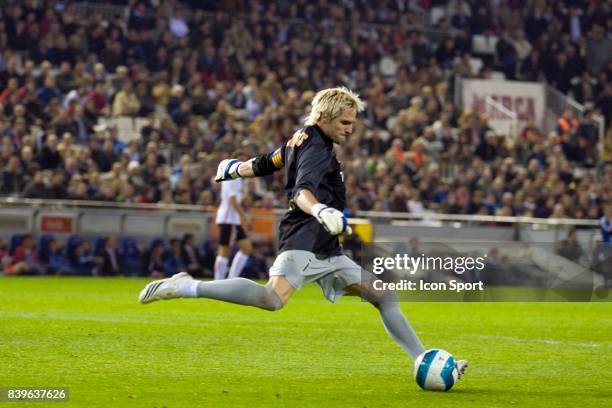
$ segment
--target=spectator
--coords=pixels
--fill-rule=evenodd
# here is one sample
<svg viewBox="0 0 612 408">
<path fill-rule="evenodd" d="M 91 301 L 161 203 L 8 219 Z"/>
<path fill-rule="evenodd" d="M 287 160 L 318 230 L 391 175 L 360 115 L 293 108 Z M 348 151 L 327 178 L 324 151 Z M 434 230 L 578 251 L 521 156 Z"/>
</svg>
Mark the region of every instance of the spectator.
<svg viewBox="0 0 612 408">
<path fill-rule="evenodd" d="M 0 177 L 0 194 L 9 196 L 19 194 L 24 186 L 25 178 L 19 159 L 16 155 L 11 155 L 8 160 L 8 162 L 2 170 Z"/>
<path fill-rule="evenodd" d="M 49 193 L 47 185 L 45 179 L 48 179 L 48 175 L 42 171 L 36 171 L 33 178 L 25 187 L 23 193 L 23 197 L 28 198 L 48 198 Z"/>
<path fill-rule="evenodd" d="M 115 96 L 112 107 L 112 114 L 114 117 L 125 116 L 135 116 L 139 113 L 141 106 L 138 96 L 134 93 L 133 86 L 130 81 L 125 81 L 122 85 L 121 89 Z"/>
<path fill-rule="evenodd" d="M 40 265 L 37 252 L 32 235 L 30 234 L 25 234 L 22 238 L 21 244 L 15 249 L 12 258 L 12 264 L 7 269 L 7 273 L 15 275 L 35 275 L 40 273 Z"/>
<path fill-rule="evenodd" d="M 584 117 L 580 122 L 576 131 L 576 137 L 579 141 L 579 145 L 584 147 L 585 155 L 590 166 L 593 166 L 596 162 L 598 158 L 599 129 L 593 118 L 593 112 L 590 108 L 584 111 Z"/>
<path fill-rule="evenodd" d="M 163 268 L 165 276 L 171 276 L 179 272 L 184 270 L 184 265 L 181 258 L 181 241 L 175 237 L 170 240 L 170 246 L 168 250 L 164 253 L 163 260 Z"/>
<path fill-rule="evenodd" d="M 514 32 L 514 37 L 512 41 L 513 46 L 519 61 L 524 61 L 531 53 L 533 49 L 532 44 L 525 38 L 525 32 L 521 29 L 519 29 Z"/>
<path fill-rule="evenodd" d="M 73 274 L 83 276 L 89 276 L 93 275 L 96 265 L 94 256 L 90 248 L 89 243 L 82 240 L 80 240 L 75 243 L 74 247 L 67 251 L 68 253 L 68 259 L 70 267 L 70 273 Z"/>
<path fill-rule="evenodd" d="M 68 199 L 69 195 L 68 191 L 65 185 L 65 174 L 63 170 L 57 170 L 52 173 L 50 185 L 48 189 L 47 194 L 48 198 L 55 199 L 63 200 Z"/>
<path fill-rule="evenodd" d="M 510 33 L 503 33 L 496 45 L 496 57 L 505 75 L 506 79 L 516 79 L 516 68 L 519 60 L 515 46 L 513 41 L 509 34 Z"/>
<path fill-rule="evenodd" d="M 612 244 L 612 203 L 607 203 L 605 207 L 605 211 L 604 215 L 600 219 L 600 226 L 602 237 L 602 242 L 609 245 Z"/>
<path fill-rule="evenodd" d="M 163 240 L 159 239 L 154 239 L 151 243 L 148 249 L 145 253 L 143 260 L 143 272 L 145 276 L 158 278 L 164 276 L 163 256 L 164 250 L 164 245 Z"/>
<path fill-rule="evenodd" d="M 573 111 L 571 107 L 566 107 L 562 115 L 557 122 L 557 126 L 556 131 L 558 135 L 565 138 L 575 132 L 579 124 L 577 119 L 574 116 Z"/>
<path fill-rule="evenodd" d="M 203 272 L 201 265 L 200 256 L 197 248 L 194 244 L 194 238 L 192 234 L 185 234 L 181 241 L 181 258 L 182 262 L 185 266 L 188 273 L 194 276 L 202 276 Z"/>
<path fill-rule="evenodd" d="M 0 273 L 4 273 L 7 266 L 10 264 L 11 260 L 8 249 L 8 243 L 5 239 L 1 238 L 0 239 Z"/>
<path fill-rule="evenodd" d="M 597 73 L 605 67 L 612 58 L 612 40 L 604 34 L 606 34 L 605 28 L 598 24 L 593 24 L 587 43 L 587 67 L 591 73 Z"/>
<path fill-rule="evenodd" d="M 40 155 L 38 159 L 41 168 L 45 170 L 50 169 L 52 170 L 57 168 L 60 166 L 62 159 L 57 148 L 58 141 L 56 134 L 47 135 L 45 144 L 42 149 Z"/>
<path fill-rule="evenodd" d="M 563 240 L 558 243 L 556 249 L 556 253 L 574 262 L 579 263 L 585 254 L 578 241 L 576 231 L 573 227 L 568 233 L 567 237 Z"/>
<path fill-rule="evenodd" d="M 46 269 L 46 274 L 56 274 L 63 275 L 70 274 L 70 264 L 64 252 L 64 246 L 57 238 L 53 238 L 49 243 L 48 249 L 49 251 L 49 258 L 48 263 Z"/>
<path fill-rule="evenodd" d="M 101 264 L 98 270 L 98 274 L 102 276 L 114 276 L 122 274 L 120 257 L 119 255 L 117 237 L 111 235 L 104 238 L 104 245 L 99 255 L 101 258 Z"/>
</svg>

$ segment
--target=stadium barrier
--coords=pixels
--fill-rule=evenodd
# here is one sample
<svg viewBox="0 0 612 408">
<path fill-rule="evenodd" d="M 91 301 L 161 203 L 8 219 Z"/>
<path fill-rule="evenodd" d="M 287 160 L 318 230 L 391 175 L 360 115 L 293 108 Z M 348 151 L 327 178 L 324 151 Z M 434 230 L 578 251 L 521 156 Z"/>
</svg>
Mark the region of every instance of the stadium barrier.
<svg viewBox="0 0 612 408">
<path fill-rule="evenodd" d="M 415 241 L 419 257 L 429 254 L 445 254 L 456 257 L 494 255 L 495 259 L 502 259 L 507 270 L 507 284 L 534 285 L 560 281 L 583 285 L 590 282 L 598 282 L 611 272 L 606 270 L 611 248 L 600 243 L 600 233 L 597 220 L 555 219 L 497 216 L 422 213 L 418 214 L 362 211 L 349 220 L 355 234 L 343 237 L 346 253 L 359 261 L 367 251 L 380 256 L 385 253 L 385 245 L 393 247 L 397 254 L 407 254 L 415 251 Z M 214 209 L 195 205 L 130 204 L 89 201 L 22 199 L 2 198 L 0 202 L 0 236 L 11 243 L 22 234 L 31 233 L 37 240 L 44 236 L 53 236 L 65 242 L 76 236 L 95 242 L 108 235 L 132 239 L 139 244 L 145 244 L 155 239 L 179 238 L 188 233 L 193 235 L 198 245 L 214 241 L 217 235 Z M 250 237 L 257 244 L 263 257 L 273 256 L 277 243 L 277 227 L 284 210 L 274 209 L 252 209 Z M 575 229 L 581 256 L 571 260 L 565 259 L 558 246 L 566 239 L 569 230 Z"/>
<path fill-rule="evenodd" d="M 191 232 L 197 240 L 209 239 L 213 234 L 214 210 L 197 205 L 167 204 L 136 204 L 88 201 L 1 198 L 0 203 L 0 236 L 7 237 L 16 233 L 30 233 L 37 235 L 44 233 L 53 233 L 61 237 L 76 233 L 86 236 L 98 236 L 107 234 L 128 235 L 144 240 L 157 236 L 167 239 Z M 579 243 L 590 250 L 599 235 L 598 220 L 588 220 L 476 215 L 424 213 L 419 214 L 361 211 L 356 214 L 355 225 L 362 241 L 405 241 L 414 236 L 422 239 L 505 241 L 517 241 L 538 244 L 548 250 L 557 242 L 564 238 L 569 228 L 577 228 Z M 253 209 L 251 213 L 256 233 L 255 240 L 263 242 L 276 241 L 276 227 L 285 210 L 271 210 Z"/>
<path fill-rule="evenodd" d="M 362 211 L 358 215 L 371 221 L 373 225 L 373 236 L 377 242 L 407 242 L 412 238 L 418 238 L 421 242 L 453 244 L 465 242 L 474 243 L 478 242 L 489 245 L 505 246 L 509 243 L 516 242 L 539 248 L 550 253 L 555 252 L 557 244 L 567 236 L 568 231 L 576 229 L 577 238 L 580 245 L 587 254 L 594 254 L 599 244 L 600 234 L 597 220 L 585 220 L 550 218 L 545 219 L 528 217 L 446 214 L 435 214 L 425 213 L 421 214 Z"/>
</svg>

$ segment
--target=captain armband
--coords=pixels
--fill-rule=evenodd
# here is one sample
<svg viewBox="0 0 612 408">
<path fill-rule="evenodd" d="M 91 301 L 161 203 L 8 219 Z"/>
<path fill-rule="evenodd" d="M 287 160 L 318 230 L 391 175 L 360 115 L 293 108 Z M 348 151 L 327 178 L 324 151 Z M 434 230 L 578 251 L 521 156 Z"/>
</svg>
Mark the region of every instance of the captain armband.
<svg viewBox="0 0 612 408">
<path fill-rule="evenodd" d="M 283 148 L 281 147 L 274 151 L 274 152 L 259 156 L 253 159 L 252 167 L 255 176 L 264 176 L 269 175 L 284 167 Z"/>
</svg>

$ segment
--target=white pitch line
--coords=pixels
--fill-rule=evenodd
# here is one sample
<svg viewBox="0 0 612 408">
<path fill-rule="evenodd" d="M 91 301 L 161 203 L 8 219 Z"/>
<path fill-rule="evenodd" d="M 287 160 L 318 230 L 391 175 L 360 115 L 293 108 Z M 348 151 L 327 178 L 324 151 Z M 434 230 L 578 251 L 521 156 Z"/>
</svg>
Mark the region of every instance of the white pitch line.
<svg viewBox="0 0 612 408">
<path fill-rule="evenodd" d="M 612 349 L 612 345 L 603 344 L 594 342 L 580 342 L 565 340 L 553 340 L 549 339 L 529 338 L 530 339 L 507 336 L 478 335 L 477 335 L 464 335 L 464 337 L 472 337 L 480 339 L 495 340 L 504 340 L 513 342 L 524 343 L 537 343 L 551 345 L 563 345 L 580 347 L 597 348 L 601 347 L 602 348 Z"/>
</svg>

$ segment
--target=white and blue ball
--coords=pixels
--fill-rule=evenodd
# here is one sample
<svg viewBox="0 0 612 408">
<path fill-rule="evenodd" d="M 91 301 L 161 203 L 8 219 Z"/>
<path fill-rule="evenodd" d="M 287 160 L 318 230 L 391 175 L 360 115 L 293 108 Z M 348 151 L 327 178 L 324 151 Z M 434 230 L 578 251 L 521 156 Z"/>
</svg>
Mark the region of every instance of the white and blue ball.
<svg viewBox="0 0 612 408">
<path fill-rule="evenodd" d="M 450 390 L 458 379 L 459 375 L 455 359 L 450 353 L 440 349 L 429 349 L 419 355 L 415 361 L 414 372 L 414 376 L 417 383 L 423 390 L 437 390 L 446 391 Z"/>
</svg>

